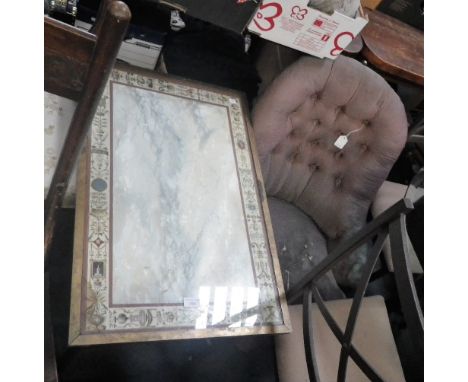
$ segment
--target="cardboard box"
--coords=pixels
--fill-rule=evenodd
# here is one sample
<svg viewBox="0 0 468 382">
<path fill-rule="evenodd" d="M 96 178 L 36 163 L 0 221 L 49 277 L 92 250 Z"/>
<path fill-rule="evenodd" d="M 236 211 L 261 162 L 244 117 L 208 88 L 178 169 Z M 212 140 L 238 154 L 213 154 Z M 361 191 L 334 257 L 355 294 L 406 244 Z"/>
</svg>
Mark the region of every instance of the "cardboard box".
<svg viewBox="0 0 468 382">
<path fill-rule="evenodd" d="M 358 34 L 369 21 L 360 7 L 358 16 L 354 19 L 339 13 L 335 11 L 332 16 L 307 6 L 308 0 L 267 0 L 262 3 L 248 26 L 250 32 L 257 34 L 261 37 L 317 57 L 335 59 Z"/>
</svg>

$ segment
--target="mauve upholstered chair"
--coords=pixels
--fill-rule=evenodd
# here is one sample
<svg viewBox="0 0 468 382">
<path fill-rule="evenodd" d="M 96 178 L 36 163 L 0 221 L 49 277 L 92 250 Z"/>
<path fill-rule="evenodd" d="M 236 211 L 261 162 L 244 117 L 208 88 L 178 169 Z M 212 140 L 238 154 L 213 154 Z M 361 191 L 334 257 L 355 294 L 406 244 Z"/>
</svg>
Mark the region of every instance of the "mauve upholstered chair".
<svg viewBox="0 0 468 382">
<path fill-rule="evenodd" d="M 407 134 L 407 120 L 402 102 L 385 80 L 372 70 L 355 60 L 341 55 L 334 61 L 303 57 L 284 70 L 269 86 L 257 101 L 253 111 L 253 126 L 267 194 L 285 286 L 288 290 L 307 273 L 337 245 L 365 225 L 369 208 L 376 194 L 405 145 Z M 338 283 L 343 286 L 355 286 L 366 258 L 367 248 L 360 248 L 348 260 L 337 265 L 333 272 Z M 343 297 L 333 277 L 330 273 L 321 285 L 323 296 L 330 299 Z M 333 145 L 338 137 L 348 134 L 348 143 L 341 149 Z"/>
</svg>

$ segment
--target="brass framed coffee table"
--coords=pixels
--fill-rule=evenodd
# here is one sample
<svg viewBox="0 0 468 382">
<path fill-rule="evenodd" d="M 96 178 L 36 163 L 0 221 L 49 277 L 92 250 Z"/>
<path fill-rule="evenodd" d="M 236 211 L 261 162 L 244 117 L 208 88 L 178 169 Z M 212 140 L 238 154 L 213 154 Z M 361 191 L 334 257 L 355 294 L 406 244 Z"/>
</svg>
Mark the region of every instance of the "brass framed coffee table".
<svg viewBox="0 0 468 382">
<path fill-rule="evenodd" d="M 78 180 L 69 340 L 70 345 L 74 345 L 282 333 L 290 331 L 288 312 L 260 169 L 242 95 L 236 92 L 117 65 L 112 73 L 93 121 L 91 134 L 81 159 Z"/>
</svg>

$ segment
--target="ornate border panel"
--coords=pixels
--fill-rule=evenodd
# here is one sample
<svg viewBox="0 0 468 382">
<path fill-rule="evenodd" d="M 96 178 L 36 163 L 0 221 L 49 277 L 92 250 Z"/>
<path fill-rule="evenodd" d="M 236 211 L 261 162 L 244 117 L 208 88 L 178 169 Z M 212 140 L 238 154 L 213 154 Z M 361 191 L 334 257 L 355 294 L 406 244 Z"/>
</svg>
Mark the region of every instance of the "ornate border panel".
<svg viewBox="0 0 468 382">
<path fill-rule="evenodd" d="M 74 345 L 184 338 L 193 338 L 289 332 L 289 320 L 279 265 L 274 244 L 264 190 L 255 149 L 245 115 L 245 102 L 239 93 L 188 81 L 159 76 L 150 72 L 129 70 L 118 67 L 111 74 L 92 123 L 90 141 L 80 167 L 77 202 L 69 343 Z M 192 307 L 181 304 L 129 306 L 112 306 L 110 302 L 111 218 L 110 212 L 111 198 L 111 171 L 112 151 L 111 142 L 112 126 L 111 83 L 118 83 L 225 107 L 229 116 L 232 141 L 235 156 L 254 273 L 259 293 L 258 305 L 249 307 L 244 300 L 242 313 L 230 316 L 230 301 L 226 305 L 224 320 L 212 325 L 213 304 L 209 304 Z M 204 317 L 205 325 L 197 330 L 199 319 Z"/>
</svg>

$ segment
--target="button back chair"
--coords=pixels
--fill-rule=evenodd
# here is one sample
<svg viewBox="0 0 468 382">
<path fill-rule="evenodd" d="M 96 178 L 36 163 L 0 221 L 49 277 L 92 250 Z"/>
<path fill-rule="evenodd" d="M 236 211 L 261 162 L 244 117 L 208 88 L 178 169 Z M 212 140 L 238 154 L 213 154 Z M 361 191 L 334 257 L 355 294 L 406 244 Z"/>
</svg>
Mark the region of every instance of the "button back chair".
<svg viewBox="0 0 468 382">
<path fill-rule="evenodd" d="M 368 283 L 389 231 L 398 290 L 404 316 L 421 349 L 423 331 L 422 314 L 408 266 L 408 236 L 404 235 L 405 215 L 414 208 L 410 199 L 403 199 L 366 225 L 369 207 L 405 144 L 407 135 L 407 121 L 403 105 L 394 91 L 377 73 L 351 58 L 340 56 L 334 61 L 303 57 L 290 66 L 275 79 L 258 101 L 253 110 L 253 125 L 267 193 L 283 276 L 289 304 L 294 303 L 302 296 L 303 304 L 289 306 L 293 333 L 275 337 L 279 377 L 282 381 L 383 380 L 402 381 L 404 377 L 383 298 L 378 296 L 364 298 Z M 331 269 L 340 285 L 355 287 L 354 299 L 345 299 L 330 271 Z"/>
<path fill-rule="evenodd" d="M 84 31 L 44 15 L 44 83 L 45 91 L 76 101 L 77 105 L 66 136 L 55 170 L 45 202 L 44 250 L 46 259 L 53 235 L 55 226 L 56 209 L 61 207 L 70 176 L 84 140 L 87 134 L 102 93 L 124 37 L 131 17 L 130 11 L 127 5 L 121 1 L 107 0 L 101 0 L 96 23 L 90 33 Z"/>
<path fill-rule="evenodd" d="M 365 225 L 369 208 L 376 194 L 404 146 L 407 134 L 407 122 L 404 108 L 398 96 L 382 77 L 357 61 L 341 55 L 334 61 L 303 57 L 288 67 L 272 82 L 259 99 L 253 110 L 253 125 L 259 157 L 261 163 L 284 280 L 294 280 L 285 287 L 290 289 L 295 282 L 308 272 L 333 249 Z M 364 246 L 333 269 L 336 280 L 343 286 L 356 286 L 367 258 L 368 246 Z M 310 223 L 306 230 L 303 224 L 295 224 L 301 214 L 306 215 Z M 336 290 L 336 284 L 329 287 Z M 339 144 L 347 140 L 344 146 Z"/>
</svg>

